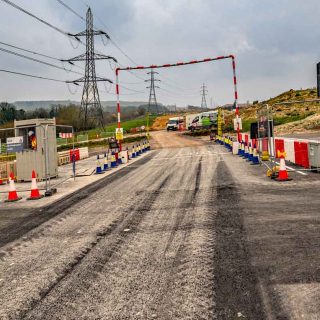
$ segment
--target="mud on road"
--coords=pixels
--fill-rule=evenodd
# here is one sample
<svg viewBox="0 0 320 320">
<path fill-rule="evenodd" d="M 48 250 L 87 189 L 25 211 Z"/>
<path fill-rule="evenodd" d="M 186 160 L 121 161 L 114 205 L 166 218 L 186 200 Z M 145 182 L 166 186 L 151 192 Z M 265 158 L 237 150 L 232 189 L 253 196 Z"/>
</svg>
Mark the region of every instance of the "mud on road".
<svg viewBox="0 0 320 320">
<path fill-rule="evenodd" d="M 1 248 L 6 254 L 0 265 L 5 272 L 0 285 L 1 318 L 8 319 L 228 319 L 240 314 L 252 319 L 262 315 L 256 288 L 255 278 L 245 267 L 236 274 L 241 279 L 244 270 L 245 279 L 235 282 L 228 280 L 228 290 L 224 289 L 223 280 L 235 275 L 225 271 L 225 249 L 231 253 L 237 242 L 245 241 L 244 237 L 230 239 L 226 248 L 220 243 L 234 227 L 223 214 L 226 205 L 220 191 L 228 185 L 233 185 L 233 180 L 218 154 L 211 148 L 204 147 L 197 149 L 187 148 L 176 150 L 165 149 L 156 153 L 148 162 L 98 190 L 31 231 L 24 240 L 18 239 Z M 238 262 L 250 267 L 245 253 L 231 257 L 236 267 Z M 233 209 L 238 200 L 235 191 L 234 200 L 230 199 L 229 206 Z M 230 292 L 237 292 L 236 297 L 230 301 Z M 248 301 L 255 301 L 254 307 L 248 306 Z M 121 195 L 115 190 L 121 184 Z"/>
<path fill-rule="evenodd" d="M 166 148 L 153 151 L 145 161 L 137 162 L 117 173 L 117 177 L 109 178 L 97 185 L 88 193 L 70 198 L 68 206 L 57 208 L 53 215 L 44 213 L 44 220 L 40 221 L 31 216 L 32 228 L 21 227 L 14 237 L 3 242 L 0 251 L 0 319 L 252 319 L 318 319 L 320 295 L 318 267 L 320 263 L 319 258 L 320 223 L 318 215 L 319 201 L 315 197 L 319 184 L 316 178 L 295 179 L 287 184 L 276 185 L 266 178 L 262 168 L 247 165 L 242 159 L 233 156 L 220 146 L 207 143 L 194 147 L 186 147 L 190 140 L 180 137 L 184 148 Z M 161 137 L 163 141 L 173 139 L 171 133 Z"/>
</svg>

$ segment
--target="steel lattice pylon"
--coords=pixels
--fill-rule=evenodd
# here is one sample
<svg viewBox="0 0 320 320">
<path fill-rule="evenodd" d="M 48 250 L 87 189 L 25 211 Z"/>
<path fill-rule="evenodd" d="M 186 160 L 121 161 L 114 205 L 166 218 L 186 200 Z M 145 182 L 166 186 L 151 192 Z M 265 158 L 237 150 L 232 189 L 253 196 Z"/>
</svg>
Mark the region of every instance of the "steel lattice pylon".
<svg viewBox="0 0 320 320">
<path fill-rule="evenodd" d="M 108 35 L 103 31 L 100 30 L 96 31 L 93 28 L 93 15 L 89 6 L 86 16 L 86 30 L 80 33 L 73 35 L 76 39 L 83 36 L 86 37 L 86 53 L 80 55 L 68 60 L 62 60 L 71 63 L 77 61 L 86 61 L 85 72 L 85 77 L 72 81 L 68 82 L 76 84 L 82 82 L 84 83 L 81 103 L 80 116 L 81 120 L 83 120 L 83 128 L 87 130 L 89 123 L 88 124 L 90 117 L 94 122 L 97 122 L 102 128 L 104 126 L 103 121 L 103 111 L 100 100 L 97 82 L 102 81 L 106 81 L 112 84 L 112 81 L 108 79 L 99 77 L 96 76 L 95 64 L 95 60 L 100 60 L 111 59 L 116 62 L 118 61 L 113 57 L 95 53 L 94 48 L 94 36 L 99 35 L 105 36 L 110 39 Z"/>
<path fill-rule="evenodd" d="M 150 89 L 148 105 L 148 113 L 149 115 L 152 106 L 155 106 L 156 113 L 159 114 L 159 111 L 156 97 L 155 88 L 159 88 L 159 86 L 157 86 L 156 87 L 155 82 L 159 82 L 162 80 L 156 79 L 155 78 L 155 74 L 158 74 L 158 72 L 155 72 L 152 68 L 151 71 L 146 74 L 150 75 L 150 79 L 144 81 L 149 82 L 150 82 L 150 86 L 147 87 L 147 89 Z"/>
<path fill-rule="evenodd" d="M 206 87 L 204 83 L 201 88 L 202 99 L 201 104 L 201 108 L 207 109 L 207 104 L 206 97 L 208 90 L 207 92 Z"/>
</svg>

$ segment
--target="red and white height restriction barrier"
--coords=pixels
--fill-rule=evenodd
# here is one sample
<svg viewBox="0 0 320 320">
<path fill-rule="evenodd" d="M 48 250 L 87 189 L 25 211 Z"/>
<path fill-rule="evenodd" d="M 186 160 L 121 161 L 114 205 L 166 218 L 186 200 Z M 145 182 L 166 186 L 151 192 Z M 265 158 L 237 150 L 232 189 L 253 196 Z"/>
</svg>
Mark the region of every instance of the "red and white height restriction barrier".
<svg viewBox="0 0 320 320">
<path fill-rule="evenodd" d="M 236 70 L 235 55 L 229 55 L 227 56 L 221 56 L 214 58 L 208 58 L 200 60 L 194 60 L 186 62 L 179 62 L 171 64 L 158 65 L 142 66 L 131 67 L 117 68 L 116 71 L 116 88 L 117 102 L 118 124 L 118 128 L 121 128 L 121 109 L 120 102 L 119 79 L 119 75 L 120 71 L 142 70 L 147 69 L 153 69 L 166 68 L 183 66 L 188 65 L 201 63 L 205 63 L 219 60 L 230 59 L 232 60 L 233 77 L 234 89 L 234 94 L 236 110 L 236 116 L 238 125 L 237 130 L 238 137 L 238 141 L 240 141 L 239 134 L 240 136 L 239 117 L 238 98 L 237 85 Z"/>
</svg>

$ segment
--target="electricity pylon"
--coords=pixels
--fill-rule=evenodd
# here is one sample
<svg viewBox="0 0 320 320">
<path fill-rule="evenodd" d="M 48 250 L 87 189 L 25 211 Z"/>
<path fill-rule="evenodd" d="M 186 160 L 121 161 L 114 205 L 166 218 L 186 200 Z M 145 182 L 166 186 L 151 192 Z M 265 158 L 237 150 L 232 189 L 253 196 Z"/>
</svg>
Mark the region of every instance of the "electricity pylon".
<svg viewBox="0 0 320 320">
<path fill-rule="evenodd" d="M 208 92 L 208 89 L 207 91 L 206 87 L 204 83 L 201 87 L 201 92 L 200 92 L 202 96 L 201 107 L 202 108 L 203 108 L 207 109 L 207 105 L 206 96 Z"/>
<path fill-rule="evenodd" d="M 100 35 L 105 36 L 110 39 L 107 33 L 103 31 L 93 29 L 93 15 L 89 6 L 86 16 L 86 30 L 77 34 L 71 35 L 78 39 L 81 37 L 86 37 L 86 53 L 80 55 L 68 60 L 62 60 L 72 64 L 77 61 L 86 61 L 85 70 L 85 76 L 79 79 L 72 81 L 68 81 L 68 83 L 73 83 L 77 85 L 80 83 L 84 83 L 80 112 L 80 119 L 83 120 L 83 128 L 88 129 L 88 120 L 91 116 L 95 122 L 96 120 L 102 128 L 104 128 L 103 117 L 103 111 L 100 100 L 97 82 L 107 82 L 112 83 L 112 81 L 106 78 L 96 77 L 95 62 L 97 60 L 103 60 L 110 59 L 117 63 L 115 58 L 101 54 L 95 53 L 94 48 L 94 36 Z"/>
<path fill-rule="evenodd" d="M 146 82 L 150 82 L 150 86 L 149 86 L 145 88 L 150 89 L 149 96 L 148 107 L 146 117 L 147 136 L 149 139 L 149 123 L 150 111 L 152 106 L 155 106 L 156 114 L 159 114 L 159 111 L 156 96 L 155 88 L 159 88 L 159 86 L 155 85 L 155 82 L 159 82 L 162 80 L 156 79 L 155 78 L 155 74 L 158 74 L 158 72 L 155 72 L 152 68 L 151 71 L 146 74 L 150 75 L 150 79 L 144 81 Z"/>
</svg>

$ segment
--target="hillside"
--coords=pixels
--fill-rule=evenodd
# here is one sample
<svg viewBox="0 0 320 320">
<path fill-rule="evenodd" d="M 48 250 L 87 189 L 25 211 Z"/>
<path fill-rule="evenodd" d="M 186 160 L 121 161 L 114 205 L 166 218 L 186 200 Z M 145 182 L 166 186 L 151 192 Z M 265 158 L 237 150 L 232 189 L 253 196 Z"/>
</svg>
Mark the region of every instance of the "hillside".
<svg viewBox="0 0 320 320">
<path fill-rule="evenodd" d="M 300 101 L 316 99 L 317 97 L 316 89 L 312 88 L 311 89 L 291 90 L 287 91 L 265 101 L 247 107 L 240 110 L 243 123 L 243 130 L 248 131 L 251 123 L 256 121 L 257 110 L 266 104 L 273 106 L 273 114 L 276 134 L 295 133 L 320 130 L 320 103 L 316 102 L 308 103 L 294 103 L 287 105 L 276 105 L 279 103 Z M 225 111 L 225 118 L 226 122 L 225 129 L 229 131 L 232 127 L 232 120 L 234 117 L 234 112 Z"/>
<path fill-rule="evenodd" d="M 38 108 L 43 108 L 47 109 L 51 107 L 53 105 L 69 105 L 71 104 L 80 105 L 80 101 L 68 100 L 41 100 L 37 101 L 16 101 L 12 103 L 12 104 L 16 106 L 17 109 L 23 109 L 27 111 L 30 110 L 34 110 Z M 122 108 L 123 107 L 139 107 L 140 105 L 144 105 L 147 103 L 144 101 L 121 101 Z M 101 101 L 102 106 L 105 108 L 115 108 L 116 106 L 116 101 Z"/>
</svg>

